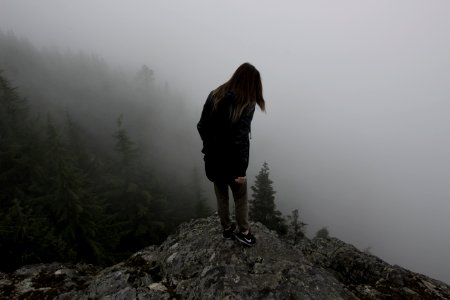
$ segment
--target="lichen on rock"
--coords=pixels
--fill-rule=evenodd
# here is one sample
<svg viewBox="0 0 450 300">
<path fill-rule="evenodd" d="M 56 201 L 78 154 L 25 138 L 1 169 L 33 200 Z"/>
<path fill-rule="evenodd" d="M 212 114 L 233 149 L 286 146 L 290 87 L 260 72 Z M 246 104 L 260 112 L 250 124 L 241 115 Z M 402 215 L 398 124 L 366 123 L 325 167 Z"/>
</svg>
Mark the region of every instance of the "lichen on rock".
<svg viewBox="0 0 450 300">
<path fill-rule="evenodd" d="M 361 252 L 352 246 L 335 239 L 304 240 L 298 245 L 293 246 L 259 223 L 251 223 L 252 230 L 257 239 L 257 244 L 250 248 L 243 246 L 236 241 L 223 239 L 216 215 L 208 218 L 192 220 L 179 226 L 178 230 L 159 246 L 150 246 L 136 253 L 124 262 L 104 269 L 88 265 L 53 264 L 26 266 L 10 274 L 0 274 L 0 298 L 5 299 L 272 299 L 450 299 L 450 290 L 447 285 L 422 275 L 411 272 L 396 266 L 391 266 L 374 256 Z"/>
</svg>

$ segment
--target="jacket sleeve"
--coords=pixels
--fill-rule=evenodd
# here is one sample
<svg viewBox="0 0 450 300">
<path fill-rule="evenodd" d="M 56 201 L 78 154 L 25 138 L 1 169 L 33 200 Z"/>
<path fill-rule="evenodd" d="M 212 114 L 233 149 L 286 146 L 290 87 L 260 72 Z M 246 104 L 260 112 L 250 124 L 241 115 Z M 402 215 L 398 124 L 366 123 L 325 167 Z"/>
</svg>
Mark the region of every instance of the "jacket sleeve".
<svg viewBox="0 0 450 300">
<path fill-rule="evenodd" d="M 248 167 L 249 161 L 249 136 L 251 128 L 251 123 L 254 115 L 255 107 L 253 107 L 241 116 L 241 117 L 233 127 L 233 152 L 234 156 L 233 165 L 233 172 L 236 177 L 241 177 L 246 176 L 246 171 Z"/>
<path fill-rule="evenodd" d="M 204 105 L 201 116 L 200 120 L 197 125 L 197 128 L 201 138 L 203 142 L 203 147 L 202 151 L 205 155 L 206 154 L 208 150 L 208 145 L 211 141 L 211 114 L 213 106 L 212 101 L 212 93 L 210 93 Z"/>
</svg>

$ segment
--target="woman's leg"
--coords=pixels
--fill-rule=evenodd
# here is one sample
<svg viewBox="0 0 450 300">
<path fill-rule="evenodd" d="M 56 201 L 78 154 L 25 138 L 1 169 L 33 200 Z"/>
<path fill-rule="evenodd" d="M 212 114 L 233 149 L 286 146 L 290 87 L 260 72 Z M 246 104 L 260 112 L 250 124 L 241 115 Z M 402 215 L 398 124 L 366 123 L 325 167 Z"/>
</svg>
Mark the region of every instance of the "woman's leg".
<svg viewBox="0 0 450 300">
<path fill-rule="evenodd" d="M 247 180 L 242 184 L 237 183 L 233 181 L 230 185 L 232 191 L 235 204 L 235 211 L 236 219 L 239 231 L 244 232 L 249 230 L 248 215 L 248 209 L 247 188 Z"/>
<path fill-rule="evenodd" d="M 230 215 L 229 208 L 229 199 L 228 184 L 224 183 L 214 183 L 214 188 L 217 200 L 218 216 L 219 214 L 220 222 L 224 229 L 229 228 L 231 225 Z"/>
</svg>

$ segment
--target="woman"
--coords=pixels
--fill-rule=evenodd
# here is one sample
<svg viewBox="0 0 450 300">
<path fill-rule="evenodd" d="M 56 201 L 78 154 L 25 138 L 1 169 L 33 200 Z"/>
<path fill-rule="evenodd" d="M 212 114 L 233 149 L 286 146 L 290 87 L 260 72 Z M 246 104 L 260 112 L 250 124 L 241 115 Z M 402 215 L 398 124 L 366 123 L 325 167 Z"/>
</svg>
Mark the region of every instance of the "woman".
<svg viewBox="0 0 450 300">
<path fill-rule="evenodd" d="M 256 104 L 265 112 L 265 102 L 263 96 L 261 78 L 258 70 L 252 64 L 244 63 L 238 68 L 230 79 L 210 93 L 204 105 L 201 117 L 197 127 L 203 142 L 203 149 L 206 174 L 209 180 L 213 182 L 217 199 L 218 212 L 223 231 L 223 237 L 230 240 L 233 236 L 242 243 L 252 247 L 257 241 L 250 231 L 248 220 L 248 207 L 246 171 L 248 167 L 249 155 L 249 138 L 252 120 Z M 230 221 L 228 186 L 232 190 L 235 206 L 235 213 L 238 230 L 236 232 L 236 225 Z"/>
</svg>

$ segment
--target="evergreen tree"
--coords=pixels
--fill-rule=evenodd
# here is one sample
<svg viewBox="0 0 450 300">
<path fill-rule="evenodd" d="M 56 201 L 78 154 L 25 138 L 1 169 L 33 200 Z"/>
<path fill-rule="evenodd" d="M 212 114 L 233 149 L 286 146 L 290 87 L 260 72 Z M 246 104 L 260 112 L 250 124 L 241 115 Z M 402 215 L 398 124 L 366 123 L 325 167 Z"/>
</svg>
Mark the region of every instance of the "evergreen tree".
<svg viewBox="0 0 450 300">
<path fill-rule="evenodd" d="M 287 227 L 280 211 L 276 210 L 275 199 L 275 192 L 272 185 L 273 181 L 269 177 L 269 168 L 267 162 L 264 163 L 259 173 L 256 177 L 255 185 L 251 187 L 252 191 L 252 200 L 250 201 L 249 216 L 254 221 L 260 222 L 270 229 L 275 230 L 280 234 L 285 234 L 287 230 Z"/>
<path fill-rule="evenodd" d="M 29 145 L 34 143 L 28 139 L 28 132 L 26 124 L 28 117 L 28 108 L 24 99 L 19 96 L 15 89 L 11 87 L 8 81 L 0 75 L 0 188 L 0 203 L 1 211 L 5 211 L 13 204 L 12 200 L 18 197 L 18 194 L 26 193 L 26 190 L 30 184 L 28 175 L 30 167 L 29 160 L 32 152 Z"/>
<path fill-rule="evenodd" d="M 318 238 L 324 239 L 328 239 L 329 237 L 329 232 L 327 228 L 328 227 L 322 227 L 322 228 L 318 230 L 315 237 Z"/>
<path fill-rule="evenodd" d="M 47 162 L 45 171 L 47 175 L 42 184 L 44 188 L 44 194 L 40 201 L 51 212 L 51 218 L 55 231 L 61 242 L 63 254 L 67 259 L 72 261 L 81 260 L 92 262 L 96 262 L 100 253 L 99 246 L 95 238 L 97 229 L 95 220 L 97 208 L 97 201 L 81 169 L 77 166 L 73 157 L 63 142 L 60 134 L 55 126 L 49 118 L 47 132 L 47 144 L 48 150 L 47 157 L 52 157 Z"/>
<path fill-rule="evenodd" d="M 116 139 L 115 150 L 119 157 L 119 168 L 124 171 L 124 174 L 129 180 L 131 175 L 132 177 L 133 168 L 137 162 L 138 157 L 137 152 L 138 152 L 134 142 L 132 141 L 123 125 L 123 115 L 120 115 L 117 121 L 118 129 L 114 135 L 115 141 Z"/>
<path fill-rule="evenodd" d="M 167 234 L 167 230 L 164 221 L 164 216 L 166 213 L 166 205 L 165 198 L 158 193 L 154 191 L 152 174 L 147 170 L 150 168 L 142 164 L 140 160 L 139 151 L 123 126 L 123 115 L 118 118 L 118 128 L 114 135 L 117 160 L 112 162 L 111 172 L 106 183 L 104 197 L 111 200 L 107 210 L 109 214 L 114 216 L 111 220 L 110 226 L 117 238 L 117 245 L 115 250 L 125 256 L 148 245 L 161 242 Z"/>
<path fill-rule="evenodd" d="M 46 247 L 50 244 L 46 241 L 48 225 L 39 216 L 40 211 L 32 201 L 34 195 L 38 176 L 42 174 L 39 163 L 42 159 L 41 144 L 34 126 L 30 126 L 28 115 L 28 106 L 26 102 L 9 83 L 5 78 L 0 75 L 0 208 L 0 269 L 10 271 L 23 264 L 35 262 L 45 258 L 48 252 Z"/>
<path fill-rule="evenodd" d="M 24 99 L 20 97 L 16 91 L 16 89 L 11 86 L 8 80 L 7 80 L 0 74 L 0 138 L 12 138 L 20 132 L 23 133 L 23 126 L 24 122 L 28 117 L 28 107 Z"/>
<path fill-rule="evenodd" d="M 288 231 L 288 235 L 289 239 L 291 239 L 294 245 L 298 243 L 300 239 L 302 239 L 305 235 L 305 228 L 307 224 L 299 220 L 299 214 L 298 209 L 296 209 L 292 211 L 292 215 L 288 216 L 289 224 Z"/>
<path fill-rule="evenodd" d="M 143 65 L 136 75 L 136 80 L 141 86 L 146 88 L 148 89 L 150 85 L 154 80 L 154 71 L 147 66 L 148 65 Z"/>
</svg>

